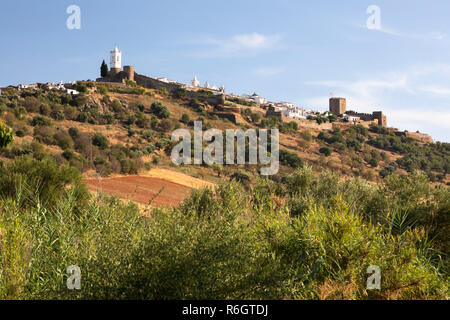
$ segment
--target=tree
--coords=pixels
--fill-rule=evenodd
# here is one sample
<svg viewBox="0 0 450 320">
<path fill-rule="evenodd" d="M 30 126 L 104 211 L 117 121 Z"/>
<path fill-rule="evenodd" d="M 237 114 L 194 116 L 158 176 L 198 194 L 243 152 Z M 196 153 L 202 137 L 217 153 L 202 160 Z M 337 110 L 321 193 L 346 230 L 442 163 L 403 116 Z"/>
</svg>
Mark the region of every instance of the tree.
<svg viewBox="0 0 450 320">
<path fill-rule="evenodd" d="M 106 65 L 105 61 L 104 59 L 101 65 L 101 77 L 105 77 L 108 76 L 108 72 L 109 74 L 107 63 Z"/>
<path fill-rule="evenodd" d="M 12 143 L 14 139 L 14 135 L 12 129 L 8 128 L 4 123 L 0 122 L 0 149 L 5 148 Z"/>
</svg>

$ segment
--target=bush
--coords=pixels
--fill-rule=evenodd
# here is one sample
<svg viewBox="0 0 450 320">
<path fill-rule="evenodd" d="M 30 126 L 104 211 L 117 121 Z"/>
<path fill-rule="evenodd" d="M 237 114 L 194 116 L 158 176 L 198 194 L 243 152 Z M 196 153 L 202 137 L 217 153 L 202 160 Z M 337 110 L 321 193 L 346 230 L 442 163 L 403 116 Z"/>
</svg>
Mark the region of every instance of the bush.
<svg viewBox="0 0 450 320">
<path fill-rule="evenodd" d="M 188 114 L 184 113 L 182 116 L 181 121 L 182 122 L 185 124 L 188 124 L 190 122 L 190 118 Z"/>
<path fill-rule="evenodd" d="M 106 95 L 108 93 L 108 89 L 104 86 L 97 86 L 97 92 L 98 92 L 103 95 Z"/>
<path fill-rule="evenodd" d="M 163 119 L 168 118 L 170 117 L 170 113 L 168 109 L 159 102 L 153 102 L 151 106 L 151 112 L 155 114 L 158 118 Z"/>
<path fill-rule="evenodd" d="M 52 209 L 36 205 L 17 210 L 17 201 L 4 201 L 0 218 L 0 247 L 10 249 L 1 251 L 0 297 L 31 299 L 324 299 L 448 299 L 448 282 L 444 266 L 433 252 L 422 228 L 401 226 L 402 215 L 392 213 L 384 216 L 388 222 L 368 221 L 362 213 L 384 207 L 386 199 L 391 199 L 389 205 L 425 208 L 423 183 L 418 180 L 395 180 L 380 188 L 355 179 L 342 181 L 329 174 L 313 177 L 302 168 L 294 180 L 303 184 L 302 193 L 284 196 L 280 189 L 282 184 L 260 179 L 252 189 L 246 190 L 236 180 L 213 189 L 194 190 L 177 208 L 151 209 L 144 220 L 136 205 L 101 195 L 81 211 L 74 206 L 79 203 L 69 196 L 61 198 Z M 75 262 L 82 269 L 82 288 L 74 292 L 65 288 L 65 268 Z M 379 266 L 382 273 L 381 290 L 367 290 L 367 268 L 370 264 Z M 434 210 L 445 210 L 449 196 L 448 191 L 440 190 L 429 195 Z M 288 201 L 280 201 L 280 195 Z"/>
<path fill-rule="evenodd" d="M 74 138 L 78 137 L 79 135 L 79 131 L 76 127 L 72 127 L 70 128 L 69 128 L 68 132 L 71 137 Z"/>
<path fill-rule="evenodd" d="M 109 142 L 107 138 L 102 134 L 101 133 L 97 133 L 93 136 L 92 140 L 92 144 L 98 147 L 102 150 L 104 150 L 108 148 L 109 146 Z"/>
<path fill-rule="evenodd" d="M 369 163 L 371 166 L 375 168 L 376 167 L 378 167 L 378 163 L 377 159 L 373 158 L 372 157 L 369 161 Z"/>
<path fill-rule="evenodd" d="M 51 120 L 49 118 L 42 116 L 38 115 L 34 117 L 33 116 L 32 123 L 30 123 L 34 126 L 50 126 L 51 124 Z"/>
<path fill-rule="evenodd" d="M 174 130 L 177 125 L 178 124 L 174 122 L 176 121 L 171 121 L 174 119 L 163 119 L 159 124 L 159 128 L 164 132 L 168 132 Z"/>
<path fill-rule="evenodd" d="M 319 152 L 323 154 L 328 157 L 329 156 L 331 155 L 331 149 L 327 147 L 323 147 L 319 149 Z"/>
<path fill-rule="evenodd" d="M 87 93 L 88 91 L 88 87 L 86 85 L 79 82 L 78 82 L 72 87 L 74 87 L 74 91 L 75 90 L 82 93 Z"/>
<path fill-rule="evenodd" d="M 111 103 L 111 107 L 112 109 L 115 113 L 119 113 L 122 112 L 124 108 L 123 109 L 123 105 L 118 101 L 120 100 L 115 100 Z"/>
<path fill-rule="evenodd" d="M 0 121 L 0 149 L 5 148 L 11 144 L 14 140 L 14 135 L 12 129 L 8 128 L 5 124 Z"/>
<path fill-rule="evenodd" d="M 27 112 L 38 113 L 40 110 L 41 103 L 40 102 L 36 97 L 26 97 L 23 103 L 24 106 L 27 111 Z"/>
<path fill-rule="evenodd" d="M 298 168 L 303 166 L 303 160 L 296 154 L 282 149 L 280 150 L 279 151 L 279 158 L 280 162 L 284 165 L 287 165 L 293 168 Z"/>
<path fill-rule="evenodd" d="M 26 156 L 17 158 L 12 162 L 6 163 L 0 166 L 0 197 L 3 199 L 11 198 L 20 200 L 19 205 L 28 206 L 33 206 L 39 203 L 43 206 L 49 209 L 54 207 L 61 201 L 70 196 L 75 202 L 75 206 L 81 208 L 85 205 L 88 198 L 88 193 L 86 188 L 82 182 L 81 174 L 74 168 L 69 166 L 61 166 L 52 158 L 45 158 L 39 161 Z"/>
<path fill-rule="evenodd" d="M 73 148 L 74 144 L 74 143 L 71 136 L 67 133 L 61 130 L 54 134 L 54 138 L 56 143 L 60 148 L 64 150 Z"/>
<path fill-rule="evenodd" d="M 164 87 L 161 88 L 157 91 L 163 96 L 168 96 L 168 94 L 169 94 L 167 89 Z"/>
</svg>

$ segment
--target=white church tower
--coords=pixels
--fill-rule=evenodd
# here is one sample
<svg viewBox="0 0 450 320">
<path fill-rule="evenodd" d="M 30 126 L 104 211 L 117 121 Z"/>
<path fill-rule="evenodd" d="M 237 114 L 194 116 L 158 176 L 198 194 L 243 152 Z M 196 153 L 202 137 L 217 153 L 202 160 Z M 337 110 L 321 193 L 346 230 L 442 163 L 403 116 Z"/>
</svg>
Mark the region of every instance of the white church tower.
<svg viewBox="0 0 450 320">
<path fill-rule="evenodd" d="M 117 47 L 116 45 L 113 51 L 110 51 L 110 68 L 111 74 L 115 74 L 121 72 L 122 58 L 122 54 Z"/>
<path fill-rule="evenodd" d="M 200 83 L 195 75 L 194 74 L 194 78 L 191 82 L 191 86 L 194 87 L 199 87 L 200 85 Z"/>
</svg>

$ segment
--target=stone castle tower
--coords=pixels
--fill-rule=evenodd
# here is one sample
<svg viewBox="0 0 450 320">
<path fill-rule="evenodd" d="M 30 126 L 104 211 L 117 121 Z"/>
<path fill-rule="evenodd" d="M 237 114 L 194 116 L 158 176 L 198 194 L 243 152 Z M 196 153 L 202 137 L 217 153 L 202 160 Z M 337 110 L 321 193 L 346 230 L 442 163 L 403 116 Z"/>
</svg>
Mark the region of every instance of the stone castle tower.
<svg viewBox="0 0 450 320">
<path fill-rule="evenodd" d="M 340 115 L 345 113 L 346 111 L 346 99 L 344 98 L 337 97 L 335 98 L 330 98 L 329 101 L 329 111 L 334 114 L 336 115 Z"/>
</svg>

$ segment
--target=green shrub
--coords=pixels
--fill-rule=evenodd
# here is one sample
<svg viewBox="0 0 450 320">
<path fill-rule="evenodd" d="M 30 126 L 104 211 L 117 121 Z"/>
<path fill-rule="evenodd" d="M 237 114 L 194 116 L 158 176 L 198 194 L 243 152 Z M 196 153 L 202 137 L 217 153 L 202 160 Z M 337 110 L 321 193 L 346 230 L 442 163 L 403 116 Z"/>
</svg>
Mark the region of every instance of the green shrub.
<svg viewBox="0 0 450 320">
<path fill-rule="evenodd" d="M 61 130 L 54 134 L 54 138 L 56 143 L 60 148 L 64 150 L 73 148 L 74 144 L 74 143 L 71 136 L 67 133 Z"/>
<path fill-rule="evenodd" d="M 279 150 L 279 159 L 281 163 L 281 164 L 290 166 L 290 167 L 294 168 L 298 168 L 303 166 L 303 160 L 296 154 L 283 149 Z"/>
<path fill-rule="evenodd" d="M 168 118 L 170 117 L 170 113 L 168 109 L 159 102 L 153 102 L 151 106 L 151 112 L 155 114 L 158 118 L 163 119 Z"/>
<path fill-rule="evenodd" d="M 188 114 L 184 113 L 182 116 L 181 121 L 182 122 L 185 124 L 188 124 L 190 122 L 190 118 Z"/>
<path fill-rule="evenodd" d="M 319 149 L 319 152 L 323 154 L 328 157 L 329 156 L 331 155 L 331 149 L 327 147 L 323 147 Z"/>
<path fill-rule="evenodd" d="M 101 133 L 97 133 L 93 136 L 92 140 L 92 144 L 98 147 L 102 150 L 104 150 L 108 148 L 109 146 L 109 142 L 107 138 L 102 134 Z"/>
<path fill-rule="evenodd" d="M 48 118 L 40 115 L 36 115 L 38 116 L 33 117 L 31 125 L 32 124 L 34 126 L 50 126 L 51 124 L 51 120 Z"/>
<path fill-rule="evenodd" d="M 69 166 L 61 166 L 52 158 L 46 158 L 39 161 L 27 156 L 16 158 L 13 162 L 5 163 L 0 167 L 0 195 L 3 199 L 10 198 L 17 199 L 21 201 L 20 205 L 28 206 L 32 206 L 38 203 L 50 209 L 56 205 L 60 201 L 64 200 L 66 195 L 67 190 L 73 190 L 75 199 L 78 203 L 76 205 L 81 207 L 86 204 L 88 196 L 87 190 L 82 182 L 80 173 L 74 168 Z"/>
<path fill-rule="evenodd" d="M 11 144 L 14 140 L 14 135 L 12 129 L 8 128 L 4 123 L 0 121 L 0 149 L 5 148 Z"/>
</svg>

